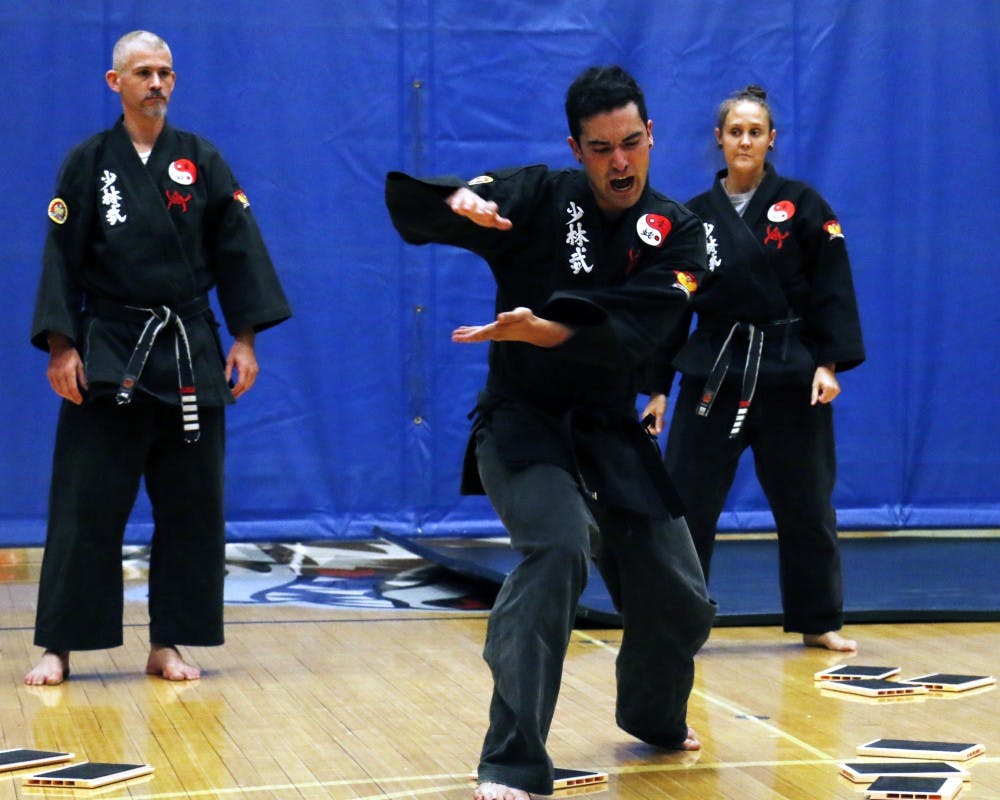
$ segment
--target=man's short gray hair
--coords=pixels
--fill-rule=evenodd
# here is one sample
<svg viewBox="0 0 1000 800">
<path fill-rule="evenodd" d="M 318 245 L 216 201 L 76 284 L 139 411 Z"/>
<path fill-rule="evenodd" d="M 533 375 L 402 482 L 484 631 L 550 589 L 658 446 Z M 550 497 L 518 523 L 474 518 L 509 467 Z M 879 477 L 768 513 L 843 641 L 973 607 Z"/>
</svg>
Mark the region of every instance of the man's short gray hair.
<svg viewBox="0 0 1000 800">
<path fill-rule="evenodd" d="M 143 30 L 137 30 L 124 34 L 114 45 L 112 57 L 112 69 L 118 72 L 123 71 L 130 53 L 135 47 L 144 46 L 152 50 L 162 50 L 170 54 L 170 49 L 166 42 L 156 34 Z"/>
</svg>

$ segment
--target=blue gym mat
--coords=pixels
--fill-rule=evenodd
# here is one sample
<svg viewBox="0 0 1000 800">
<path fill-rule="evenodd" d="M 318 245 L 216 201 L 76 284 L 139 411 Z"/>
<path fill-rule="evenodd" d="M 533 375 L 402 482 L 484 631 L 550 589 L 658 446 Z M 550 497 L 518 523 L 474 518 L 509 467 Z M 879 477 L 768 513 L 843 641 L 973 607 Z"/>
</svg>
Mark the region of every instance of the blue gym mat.
<svg viewBox="0 0 1000 800">
<path fill-rule="evenodd" d="M 846 619 L 847 623 L 929 621 L 1000 621 L 1000 539 L 985 531 L 983 535 L 904 536 L 874 534 L 840 539 Z M 772 625 L 782 623 L 777 567 L 777 541 L 770 537 L 720 537 L 715 546 L 709 591 L 718 606 L 717 625 Z M 503 539 L 431 539 L 403 536 L 376 528 L 373 534 L 462 575 L 500 584 L 521 558 Z M 618 627 L 621 622 L 598 571 L 595 567 L 579 603 L 578 619 L 603 626 Z"/>
</svg>

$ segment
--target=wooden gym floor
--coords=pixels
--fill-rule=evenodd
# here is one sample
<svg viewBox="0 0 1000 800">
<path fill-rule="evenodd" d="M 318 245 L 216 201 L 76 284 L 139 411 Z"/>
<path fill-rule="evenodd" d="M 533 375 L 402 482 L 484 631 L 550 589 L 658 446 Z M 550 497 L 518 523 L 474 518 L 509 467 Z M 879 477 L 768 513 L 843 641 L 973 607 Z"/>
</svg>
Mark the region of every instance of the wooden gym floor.
<svg viewBox="0 0 1000 800">
<path fill-rule="evenodd" d="M 59 687 L 25 687 L 21 680 L 40 652 L 31 643 L 39 550 L 0 551 L 0 680 L 0 749 L 20 747 L 73 751 L 79 760 L 150 763 L 154 775 L 98 789 L 38 789 L 21 785 L 29 770 L 0 774 L 0 799 L 34 797 L 254 800 L 304 798 L 470 798 L 491 683 L 480 654 L 486 625 L 486 611 L 433 611 L 426 608 L 333 608 L 251 603 L 227 606 L 227 644 L 220 648 L 184 650 L 206 673 L 199 681 L 179 685 L 141 674 L 147 651 L 144 602 L 129 600 L 123 648 L 72 655 L 72 678 Z M 972 776 L 959 796 L 963 800 L 1000 798 L 1000 693 L 995 686 L 953 696 L 934 695 L 874 701 L 823 691 L 812 682 L 814 672 L 839 663 L 901 666 L 901 679 L 933 671 L 996 675 L 1000 664 L 1000 622 L 853 626 L 845 631 L 860 640 L 861 652 L 853 658 L 805 647 L 778 628 L 717 628 L 701 654 L 688 718 L 704 744 L 699 753 L 660 753 L 627 736 L 614 726 L 614 665 L 620 630 L 575 630 L 548 747 L 557 766 L 605 770 L 611 778 L 594 799 L 834 800 L 864 797 L 863 787 L 838 776 L 838 763 L 854 758 L 855 746 L 879 737 L 984 742 L 988 752 L 965 764 Z"/>
</svg>

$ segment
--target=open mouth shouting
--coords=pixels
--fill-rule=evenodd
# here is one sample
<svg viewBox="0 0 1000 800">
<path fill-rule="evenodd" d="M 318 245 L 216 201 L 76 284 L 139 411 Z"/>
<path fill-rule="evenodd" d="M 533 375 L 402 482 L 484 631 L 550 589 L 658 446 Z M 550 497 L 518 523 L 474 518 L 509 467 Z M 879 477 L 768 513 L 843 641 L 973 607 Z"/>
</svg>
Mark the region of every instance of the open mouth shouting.
<svg viewBox="0 0 1000 800">
<path fill-rule="evenodd" d="M 635 176 L 628 176 L 630 177 L 614 178 L 610 180 L 611 189 L 615 192 L 629 192 L 633 187 L 635 183 Z"/>
</svg>

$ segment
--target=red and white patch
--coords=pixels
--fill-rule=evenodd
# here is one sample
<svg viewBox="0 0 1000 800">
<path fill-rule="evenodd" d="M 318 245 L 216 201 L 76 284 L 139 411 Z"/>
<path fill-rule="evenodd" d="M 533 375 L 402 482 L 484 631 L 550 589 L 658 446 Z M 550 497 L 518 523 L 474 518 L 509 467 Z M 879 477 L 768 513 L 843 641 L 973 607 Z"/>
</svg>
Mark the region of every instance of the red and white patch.
<svg viewBox="0 0 1000 800">
<path fill-rule="evenodd" d="M 670 220 L 662 215 L 652 214 L 645 214 L 637 220 L 636 229 L 639 236 L 643 241 L 652 246 L 657 247 L 661 247 L 672 227 Z"/>
<path fill-rule="evenodd" d="M 828 233 L 830 239 L 839 238 L 844 238 L 841 226 L 838 220 L 830 220 L 823 225 L 823 229 Z"/>
<path fill-rule="evenodd" d="M 244 208 L 249 208 L 250 204 L 248 197 L 245 192 L 241 189 L 237 189 L 233 194 L 233 198 L 242 204 Z"/>
<path fill-rule="evenodd" d="M 169 177 L 176 183 L 187 186 L 194 184 L 197 179 L 197 169 L 194 163 L 187 159 L 177 159 L 170 164 L 168 170 Z"/>
<path fill-rule="evenodd" d="M 772 205 L 767 212 L 767 217 L 769 221 L 777 223 L 786 221 L 790 219 L 794 216 L 796 210 L 794 205 L 791 201 L 783 200 Z"/>
<path fill-rule="evenodd" d="M 468 181 L 466 185 L 471 186 L 492 183 L 494 179 L 490 176 L 485 174 L 476 177 Z"/>
</svg>

